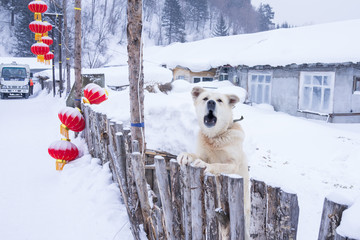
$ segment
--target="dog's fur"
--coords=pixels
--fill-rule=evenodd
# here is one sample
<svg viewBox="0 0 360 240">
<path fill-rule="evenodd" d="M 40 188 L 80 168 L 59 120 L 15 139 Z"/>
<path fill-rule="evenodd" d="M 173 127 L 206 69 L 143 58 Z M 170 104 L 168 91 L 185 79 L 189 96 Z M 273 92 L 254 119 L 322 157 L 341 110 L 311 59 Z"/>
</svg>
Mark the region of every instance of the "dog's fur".
<svg viewBox="0 0 360 240">
<path fill-rule="evenodd" d="M 249 239 L 250 211 L 249 182 L 248 165 L 246 157 L 243 151 L 244 132 L 240 124 L 233 122 L 232 108 L 240 99 L 235 95 L 228 95 L 207 91 L 200 87 L 194 87 L 192 91 L 192 95 L 200 128 L 197 141 L 197 149 L 196 154 L 186 153 L 181 153 L 177 159 L 180 164 L 191 164 L 198 167 L 205 167 L 205 171 L 218 175 L 221 173 L 230 174 L 238 174 L 243 177 L 244 183 L 245 220 L 246 239 Z"/>
</svg>

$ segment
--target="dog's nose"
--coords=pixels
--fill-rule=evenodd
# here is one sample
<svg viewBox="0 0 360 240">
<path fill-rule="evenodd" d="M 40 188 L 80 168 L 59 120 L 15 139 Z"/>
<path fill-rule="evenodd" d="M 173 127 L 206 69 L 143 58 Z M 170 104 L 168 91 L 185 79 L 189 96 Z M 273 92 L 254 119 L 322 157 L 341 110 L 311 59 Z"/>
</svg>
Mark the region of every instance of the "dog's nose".
<svg viewBox="0 0 360 240">
<path fill-rule="evenodd" d="M 215 110 L 215 106 L 216 104 L 214 100 L 209 100 L 207 103 L 208 110 L 210 110 L 214 111 Z"/>
</svg>

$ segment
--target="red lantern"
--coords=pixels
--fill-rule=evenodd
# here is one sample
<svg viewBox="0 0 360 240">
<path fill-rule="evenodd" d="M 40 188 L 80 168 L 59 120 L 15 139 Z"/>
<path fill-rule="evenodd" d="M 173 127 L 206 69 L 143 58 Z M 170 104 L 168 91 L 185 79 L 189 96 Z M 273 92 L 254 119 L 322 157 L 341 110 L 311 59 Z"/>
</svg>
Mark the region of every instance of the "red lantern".
<svg viewBox="0 0 360 240">
<path fill-rule="evenodd" d="M 56 159 L 56 170 L 62 170 L 65 164 L 69 161 L 76 159 L 79 153 L 78 149 L 75 144 L 71 143 L 70 141 L 64 140 L 60 140 L 51 144 L 48 149 L 48 154 L 49 152 L 50 156 Z"/>
<path fill-rule="evenodd" d="M 52 29 L 52 25 L 49 23 L 45 21 L 43 23 L 45 26 L 47 30 L 46 32 L 51 31 Z M 48 35 L 46 33 L 44 34 Z"/>
<path fill-rule="evenodd" d="M 35 33 L 35 39 L 36 41 L 40 41 L 43 34 L 47 32 L 49 27 L 48 26 L 46 23 L 39 21 L 32 21 L 29 25 L 29 29 L 33 32 Z"/>
<path fill-rule="evenodd" d="M 42 42 L 50 46 L 51 45 L 53 44 L 53 39 L 52 38 L 47 36 L 43 36 L 41 39 Z"/>
<path fill-rule="evenodd" d="M 79 132 L 85 129 L 85 120 L 80 111 L 80 109 L 76 108 L 69 107 L 65 107 L 59 111 L 58 116 L 60 120 L 65 127 L 75 132 Z M 64 128 L 63 126 L 61 127 Z"/>
<path fill-rule="evenodd" d="M 48 52 L 48 53 L 44 55 L 45 64 L 49 65 L 50 63 L 50 59 L 51 61 L 54 57 L 54 54 L 52 52 Z"/>
<path fill-rule="evenodd" d="M 37 1 L 33 1 L 28 4 L 28 7 L 31 12 L 35 13 L 35 20 L 41 21 L 41 13 L 44 13 L 47 9 L 47 5 L 46 3 L 42 1 L 36 0 Z"/>
<path fill-rule="evenodd" d="M 44 60 L 44 55 L 50 51 L 49 46 L 43 43 L 36 43 L 31 46 L 31 52 L 37 56 L 39 62 L 43 62 Z"/>
<path fill-rule="evenodd" d="M 95 104 L 99 104 L 104 101 L 108 99 L 108 94 L 106 90 L 98 85 L 93 83 L 89 83 L 91 84 L 86 85 L 84 89 L 84 97 L 83 102 L 86 103 Z"/>
</svg>

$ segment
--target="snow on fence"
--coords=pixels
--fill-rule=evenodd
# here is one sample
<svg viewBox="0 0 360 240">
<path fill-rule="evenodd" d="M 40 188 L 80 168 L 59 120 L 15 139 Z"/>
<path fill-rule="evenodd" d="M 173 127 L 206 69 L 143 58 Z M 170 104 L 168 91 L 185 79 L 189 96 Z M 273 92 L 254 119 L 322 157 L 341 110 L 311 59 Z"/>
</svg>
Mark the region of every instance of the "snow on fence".
<svg viewBox="0 0 360 240">
<path fill-rule="evenodd" d="M 130 129 L 123 128 L 122 124 L 109 120 L 106 115 L 94 111 L 87 105 L 81 105 L 86 121 L 86 127 L 82 135 L 86 140 L 90 154 L 94 157 L 101 159 L 103 164 L 109 162 L 114 179 L 119 185 L 123 201 L 127 210 L 134 239 L 140 239 L 140 230 L 142 225 L 149 239 L 215 239 L 245 239 L 243 192 L 243 179 L 236 175 L 224 175 L 216 176 L 209 174 L 204 174 L 204 169 L 187 166 L 180 166 L 173 158 L 177 156 L 149 150 L 146 154 L 146 162 L 142 162 L 137 142 L 131 142 Z M 251 238 L 255 240 L 296 239 L 299 211 L 297 195 L 289 193 L 260 181 L 251 179 L 251 211 L 250 232 Z M 342 212 L 347 208 L 325 199 L 319 239 L 347 240 L 336 234 L 335 228 L 340 224 Z"/>
</svg>

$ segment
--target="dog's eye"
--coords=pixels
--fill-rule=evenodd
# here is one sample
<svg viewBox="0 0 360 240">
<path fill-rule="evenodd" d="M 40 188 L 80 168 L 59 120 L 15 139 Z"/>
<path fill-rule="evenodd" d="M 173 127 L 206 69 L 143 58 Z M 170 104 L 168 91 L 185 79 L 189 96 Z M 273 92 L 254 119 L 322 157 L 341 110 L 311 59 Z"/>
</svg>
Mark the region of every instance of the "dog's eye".
<svg viewBox="0 0 360 240">
<path fill-rule="evenodd" d="M 206 97 L 202 100 L 207 101 L 208 99 L 208 97 Z"/>
<path fill-rule="evenodd" d="M 217 102 L 222 103 L 223 101 L 221 99 L 217 99 Z"/>
</svg>

